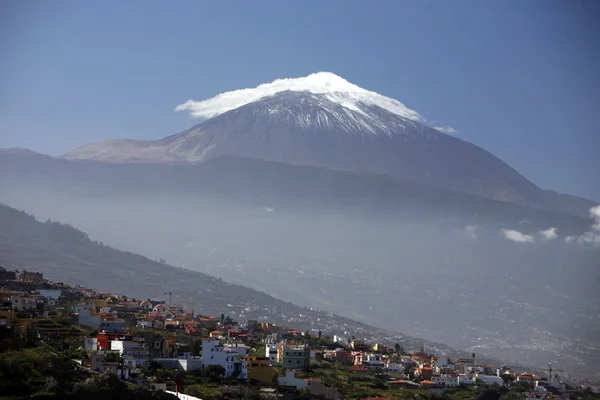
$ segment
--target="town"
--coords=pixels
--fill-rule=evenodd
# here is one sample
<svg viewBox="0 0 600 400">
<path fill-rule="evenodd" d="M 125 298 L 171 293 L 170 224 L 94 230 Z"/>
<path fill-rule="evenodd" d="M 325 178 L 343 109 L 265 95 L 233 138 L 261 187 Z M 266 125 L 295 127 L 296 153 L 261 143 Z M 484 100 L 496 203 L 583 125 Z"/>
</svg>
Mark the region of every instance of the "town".
<svg viewBox="0 0 600 400">
<path fill-rule="evenodd" d="M 405 349 L 400 344 L 370 343 L 358 336 L 330 334 L 316 326 L 311 330 L 302 332 L 289 327 L 258 320 L 236 321 L 227 315 L 203 315 L 201 311 L 172 304 L 172 293 L 166 291 L 162 299 L 138 299 L 52 281 L 37 272 L 0 268 L 0 321 L 1 353 L 11 352 L 13 341 L 25 338 L 55 355 L 63 355 L 79 368 L 92 373 L 113 375 L 126 382 L 138 384 L 152 391 L 168 393 L 187 399 L 255 398 L 264 397 L 339 399 L 364 399 L 415 398 L 416 394 L 452 398 L 479 398 L 484 391 L 496 393 L 496 398 L 555 400 L 571 399 L 574 388 L 567 386 L 549 366 L 545 374 L 537 375 L 529 371 L 516 371 L 507 366 L 480 365 L 476 356 L 455 359 L 428 353 L 427 348 Z M 10 394 L 10 384 L 0 394 Z"/>
</svg>

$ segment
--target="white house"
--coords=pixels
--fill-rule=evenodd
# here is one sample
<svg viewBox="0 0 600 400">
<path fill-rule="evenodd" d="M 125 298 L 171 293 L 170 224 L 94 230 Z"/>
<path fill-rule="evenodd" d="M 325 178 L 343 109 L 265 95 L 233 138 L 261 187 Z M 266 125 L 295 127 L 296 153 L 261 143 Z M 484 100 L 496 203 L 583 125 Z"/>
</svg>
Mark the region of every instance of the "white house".
<svg viewBox="0 0 600 400">
<path fill-rule="evenodd" d="M 438 374 L 434 373 L 431 380 L 439 386 L 441 386 L 454 387 L 459 386 L 459 376 L 456 374 L 444 374 L 446 373 Z"/>
<path fill-rule="evenodd" d="M 153 326 L 153 320 L 147 318 L 137 319 L 137 327 L 142 328 L 152 328 Z"/>
<path fill-rule="evenodd" d="M 243 364 L 245 364 L 241 358 L 247 355 L 249 350 L 246 346 L 241 344 L 237 345 L 222 345 L 219 339 L 212 338 L 202 339 L 202 354 L 201 358 L 202 362 L 202 369 L 212 365 L 221 365 L 225 370 L 225 377 L 234 377 L 245 378 L 244 371 L 247 371 Z"/>
<path fill-rule="evenodd" d="M 11 301 L 11 307 L 19 311 L 31 310 L 35 310 L 36 306 L 36 301 L 34 298 L 28 297 L 16 296 L 12 296 Z"/>
<path fill-rule="evenodd" d="M 139 305 L 140 308 L 148 310 L 152 310 L 153 308 L 152 303 L 147 300 L 143 300 Z"/>
<path fill-rule="evenodd" d="M 100 329 L 108 333 L 115 333 L 124 332 L 125 330 L 125 324 L 123 320 L 105 320 L 100 322 Z"/>
<path fill-rule="evenodd" d="M 169 311 L 169 307 L 167 305 L 160 303 L 162 304 L 157 304 L 157 305 L 153 307 L 152 311 L 155 312 L 165 313 Z"/>
<path fill-rule="evenodd" d="M 266 347 L 265 351 L 265 355 L 268 359 L 270 364 L 274 365 L 278 364 L 277 355 L 278 344 L 267 344 Z"/>
<path fill-rule="evenodd" d="M 388 371 L 400 372 L 404 372 L 405 371 L 405 367 L 404 364 L 400 363 L 387 362 L 389 363 L 384 364 Z"/>
<path fill-rule="evenodd" d="M 285 376 L 282 377 L 278 377 L 278 385 L 281 386 L 294 387 L 298 389 L 303 389 L 308 388 L 309 384 L 309 379 L 296 378 L 296 371 L 292 370 L 286 370 Z"/>
<path fill-rule="evenodd" d="M 489 385 L 498 384 L 499 386 L 503 386 L 504 382 L 502 378 L 498 376 L 494 375 L 479 375 L 480 374 L 476 375 L 476 377 L 482 380 L 487 384 Z"/>
<path fill-rule="evenodd" d="M 61 290 L 41 289 L 38 291 L 40 295 L 47 298 L 56 300 L 60 297 L 62 293 Z"/>
<path fill-rule="evenodd" d="M 145 345 L 145 343 L 140 341 L 135 340 L 121 340 L 117 339 L 110 342 L 111 350 L 119 352 L 120 356 L 136 367 L 141 366 L 148 362 L 150 354 L 149 349 Z"/>
</svg>

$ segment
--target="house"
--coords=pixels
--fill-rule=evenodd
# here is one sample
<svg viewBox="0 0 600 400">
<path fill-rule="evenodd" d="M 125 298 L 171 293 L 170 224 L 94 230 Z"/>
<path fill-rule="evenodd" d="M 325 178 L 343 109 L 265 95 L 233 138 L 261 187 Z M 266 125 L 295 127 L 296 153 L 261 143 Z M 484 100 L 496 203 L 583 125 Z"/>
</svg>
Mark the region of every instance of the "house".
<svg viewBox="0 0 600 400">
<path fill-rule="evenodd" d="M 277 351 L 278 345 L 276 344 L 267 344 L 265 348 L 265 355 L 266 357 L 269 361 L 271 365 L 277 365 L 279 364 L 277 360 Z"/>
<path fill-rule="evenodd" d="M 540 378 L 532 374 L 525 374 L 525 373 L 518 376 L 517 377 L 517 381 L 522 381 L 531 383 L 535 386 L 539 386 L 538 385 Z"/>
<path fill-rule="evenodd" d="M 343 365 L 352 365 L 353 363 L 353 358 L 352 353 L 346 350 L 336 350 L 331 353 L 331 359 L 332 361 L 337 362 Z"/>
<path fill-rule="evenodd" d="M 157 304 L 157 305 L 153 307 L 152 311 L 156 313 L 165 313 L 169 312 L 169 308 L 167 305 L 160 303 L 162 304 Z"/>
<path fill-rule="evenodd" d="M 203 365 L 201 360 L 197 359 L 189 358 L 159 358 L 155 360 L 165 368 L 181 370 L 187 372 L 201 370 Z"/>
<path fill-rule="evenodd" d="M 378 354 L 366 353 L 362 353 L 356 356 L 356 365 L 366 365 L 370 367 L 379 368 L 384 368 L 384 363 L 383 358 Z"/>
<path fill-rule="evenodd" d="M 36 309 L 36 301 L 33 297 L 16 296 L 12 296 L 11 301 L 11 307 L 19 311 L 30 311 Z"/>
<path fill-rule="evenodd" d="M 494 375 L 483 375 L 477 374 L 476 377 L 484 381 L 487 385 L 491 385 L 496 384 L 500 386 L 504 386 L 504 382 L 502 378 L 498 376 Z"/>
<path fill-rule="evenodd" d="M 281 366 L 285 368 L 289 368 L 304 369 L 308 367 L 309 363 L 309 351 L 305 345 L 291 345 L 283 344 L 278 347 L 277 352 L 277 361 Z"/>
<path fill-rule="evenodd" d="M 111 307 L 107 306 L 102 306 L 104 307 L 100 307 L 98 311 L 101 314 L 109 314 L 111 311 Z"/>
<path fill-rule="evenodd" d="M 140 328 L 152 328 L 153 326 L 153 319 L 149 318 L 142 318 L 137 320 L 136 326 Z"/>
<path fill-rule="evenodd" d="M 145 310 L 152 310 L 153 308 L 153 306 L 151 302 L 147 300 L 143 300 L 145 301 L 140 302 L 139 307 Z"/>
<path fill-rule="evenodd" d="M 278 374 L 277 369 L 270 365 L 268 357 L 259 357 L 253 356 L 251 357 L 244 357 L 243 360 L 247 365 L 247 375 L 248 379 L 257 381 L 258 382 L 266 384 L 273 384 L 277 382 L 277 378 Z"/>
<path fill-rule="evenodd" d="M 285 376 L 277 378 L 278 385 L 286 387 L 293 387 L 299 390 L 306 389 L 309 387 L 309 380 L 307 379 L 299 378 L 295 375 L 298 373 L 294 370 L 285 370 Z"/>
<path fill-rule="evenodd" d="M 109 372 L 117 373 L 118 365 L 118 361 L 111 362 L 103 361 L 103 356 L 100 354 L 93 354 L 90 358 L 90 370 L 95 371 L 102 373 Z"/>
<path fill-rule="evenodd" d="M 132 368 L 144 365 L 149 361 L 150 352 L 143 340 L 136 340 L 130 336 L 120 338 L 110 341 L 110 349 L 113 351 L 118 351 L 120 356 L 129 361 L 129 363 Z"/>
<path fill-rule="evenodd" d="M 101 331 L 108 333 L 114 333 L 125 332 L 125 324 L 123 320 L 117 319 L 113 319 L 115 320 L 104 320 L 100 322 L 100 327 Z"/>
<path fill-rule="evenodd" d="M 226 345 L 221 344 L 219 339 L 211 338 L 206 338 L 202 340 L 202 354 L 201 358 L 202 362 L 202 369 L 203 369 L 211 365 L 221 365 L 225 370 L 225 377 L 236 377 L 246 379 L 247 377 L 247 365 L 242 358 L 248 355 L 249 349 L 244 345 Z"/>
<path fill-rule="evenodd" d="M 29 272 L 25 270 L 19 274 L 19 281 L 27 283 L 39 283 L 43 282 L 43 273 L 35 272 Z"/>
</svg>

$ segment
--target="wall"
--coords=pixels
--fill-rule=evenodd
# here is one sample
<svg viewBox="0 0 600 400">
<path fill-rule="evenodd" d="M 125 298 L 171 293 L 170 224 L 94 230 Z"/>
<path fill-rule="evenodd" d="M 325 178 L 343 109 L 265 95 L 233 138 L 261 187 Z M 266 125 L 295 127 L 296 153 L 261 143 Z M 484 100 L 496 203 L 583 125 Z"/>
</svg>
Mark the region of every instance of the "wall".
<svg viewBox="0 0 600 400">
<path fill-rule="evenodd" d="M 180 393 L 178 395 L 177 393 L 172 391 L 166 390 L 165 392 L 176 396 L 180 399 L 185 400 L 203 400 L 189 395 L 188 395 Z"/>
</svg>

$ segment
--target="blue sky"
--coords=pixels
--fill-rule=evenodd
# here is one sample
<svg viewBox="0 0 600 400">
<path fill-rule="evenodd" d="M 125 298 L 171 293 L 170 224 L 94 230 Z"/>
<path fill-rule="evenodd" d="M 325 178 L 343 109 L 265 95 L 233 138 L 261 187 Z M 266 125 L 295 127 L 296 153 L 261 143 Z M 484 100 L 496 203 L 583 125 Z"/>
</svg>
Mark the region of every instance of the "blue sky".
<svg viewBox="0 0 600 400">
<path fill-rule="evenodd" d="M 195 123 L 185 113 L 174 113 L 175 106 L 191 98 L 201 100 L 225 91 L 254 86 L 279 78 L 303 76 L 319 71 L 331 71 L 360 86 L 400 100 L 437 125 L 450 125 L 460 131 L 455 135 L 483 147 L 504 160 L 539 186 L 600 200 L 600 137 L 596 118 L 600 109 L 600 25 L 600 2 L 539 0 L 523 1 L 265 1 L 253 2 L 231 1 L 105 1 L 101 2 L 20 0 L 0 2 L 0 147 L 23 147 L 50 154 L 61 154 L 80 145 L 109 138 L 160 138 L 183 130 Z"/>
</svg>

